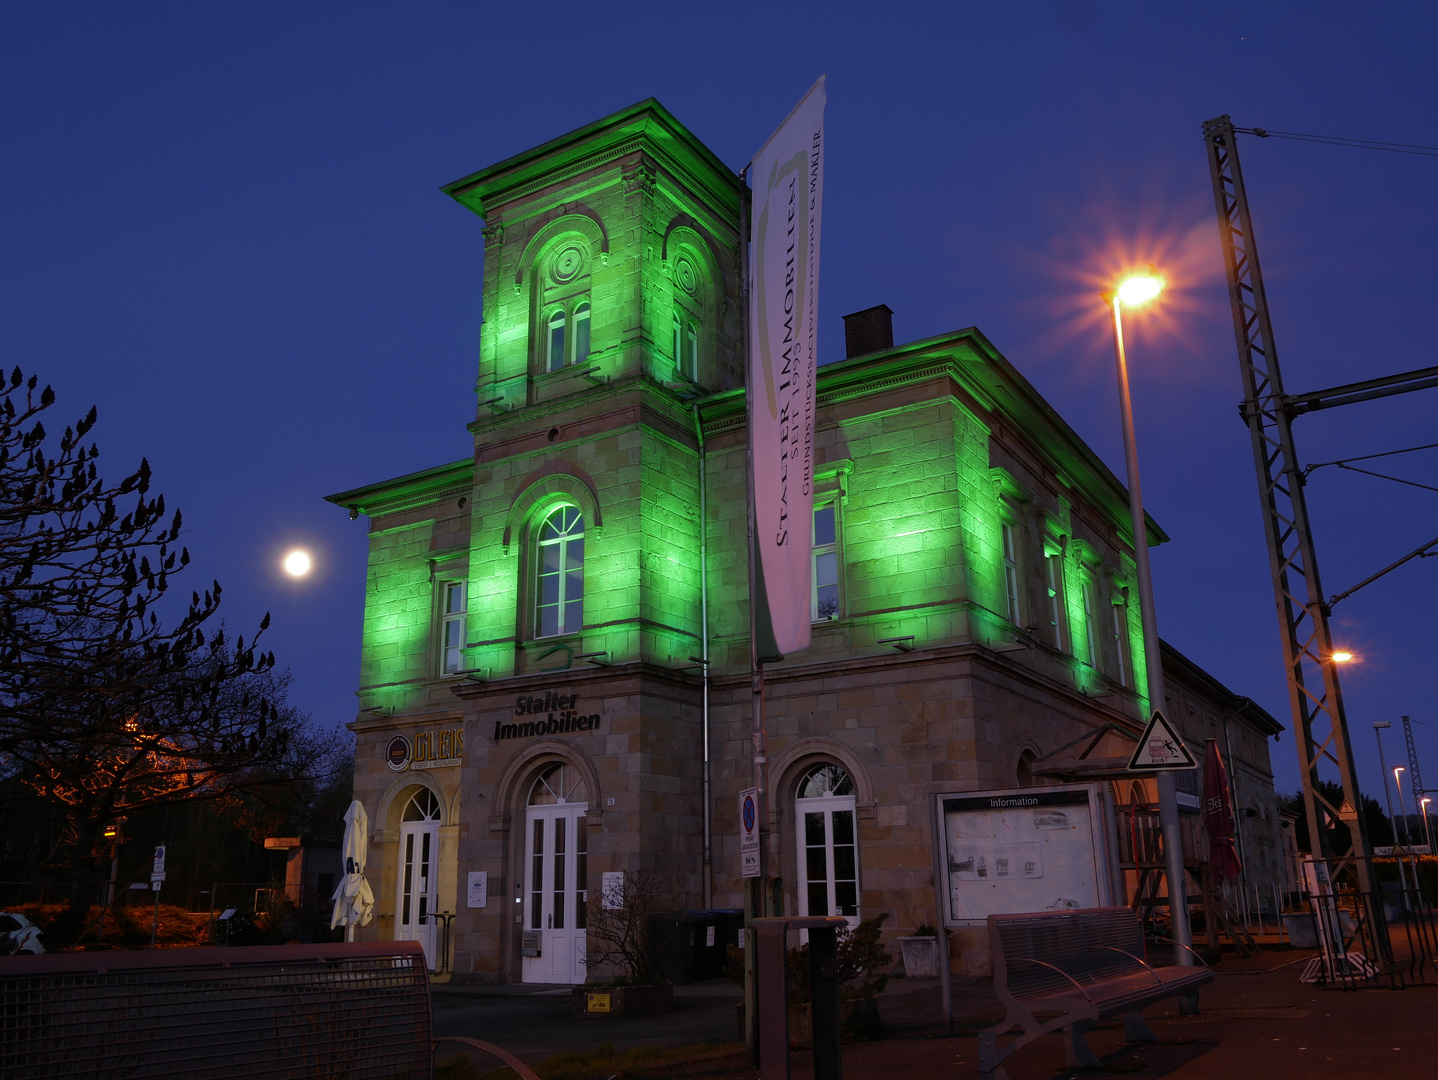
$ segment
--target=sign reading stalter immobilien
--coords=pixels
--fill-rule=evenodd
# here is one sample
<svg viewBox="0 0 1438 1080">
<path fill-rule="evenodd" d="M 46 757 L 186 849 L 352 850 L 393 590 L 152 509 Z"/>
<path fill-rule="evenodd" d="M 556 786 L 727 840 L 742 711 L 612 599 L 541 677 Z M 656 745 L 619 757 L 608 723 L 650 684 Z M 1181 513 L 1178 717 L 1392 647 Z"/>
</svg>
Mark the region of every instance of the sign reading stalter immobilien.
<svg viewBox="0 0 1438 1080">
<path fill-rule="evenodd" d="M 825 80 L 821 77 L 755 156 L 752 163 L 750 338 L 748 353 L 749 433 L 755 507 L 757 597 L 767 605 L 774 646 L 781 655 L 808 647 L 810 639 L 814 424 L 820 224 L 822 211 Z"/>
</svg>

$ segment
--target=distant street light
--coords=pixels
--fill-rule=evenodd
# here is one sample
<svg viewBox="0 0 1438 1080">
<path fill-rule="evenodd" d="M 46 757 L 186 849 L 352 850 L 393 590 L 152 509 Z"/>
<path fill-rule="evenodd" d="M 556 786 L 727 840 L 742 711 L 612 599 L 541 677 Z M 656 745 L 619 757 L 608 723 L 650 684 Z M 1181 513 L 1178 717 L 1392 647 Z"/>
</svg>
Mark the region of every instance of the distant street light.
<svg viewBox="0 0 1438 1080">
<path fill-rule="evenodd" d="M 1355 658 L 1352 653 L 1347 651 L 1335 651 L 1331 657 L 1332 661 L 1336 663 L 1346 663 L 1351 661 Z"/>
<path fill-rule="evenodd" d="M 1375 735 L 1377 742 L 1383 779 L 1383 784 L 1390 822 L 1393 830 L 1393 842 L 1396 848 L 1399 842 L 1397 820 L 1394 814 L 1391 793 L 1387 783 L 1387 770 L 1381 738 L 1381 730 L 1391 728 L 1391 723 L 1386 721 L 1374 722 Z M 1405 894 L 1408 888 L 1406 872 L 1401 856 L 1398 861 L 1401 887 Z"/>
<path fill-rule="evenodd" d="M 1404 847 L 1410 846 L 1410 839 L 1406 821 L 1406 808 L 1403 797 L 1400 774 L 1406 770 L 1403 766 L 1394 767 L 1395 786 L 1397 790 L 1400 814 L 1403 824 Z"/>
<path fill-rule="evenodd" d="M 1432 845 L 1433 845 L 1431 829 L 1428 814 L 1428 803 L 1432 801 L 1431 797 L 1424 796 L 1420 802 L 1424 823 L 1425 839 L 1432 855 Z"/>
<path fill-rule="evenodd" d="M 1147 540 L 1122 323 L 1122 307 L 1135 307 L 1154 299 L 1164 290 L 1164 280 L 1151 270 L 1146 274 L 1138 273 L 1125 276 L 1112 292 L 1103 294 L 1104 303 L 1112 305 L 1115 352 L 1133 534 L 1133 547 L 1140 604 L 1150 706 L 1156 711 L 1164 708 L 1165 692 Z M 1174 775 L 1165 769 L 1157 777 L 1160 818 L 1166 867 L 1166 884 L 1178 964 L 1192 965 L 1191 930 L 1188 914 L 1182 839 Z"/>
</svg>

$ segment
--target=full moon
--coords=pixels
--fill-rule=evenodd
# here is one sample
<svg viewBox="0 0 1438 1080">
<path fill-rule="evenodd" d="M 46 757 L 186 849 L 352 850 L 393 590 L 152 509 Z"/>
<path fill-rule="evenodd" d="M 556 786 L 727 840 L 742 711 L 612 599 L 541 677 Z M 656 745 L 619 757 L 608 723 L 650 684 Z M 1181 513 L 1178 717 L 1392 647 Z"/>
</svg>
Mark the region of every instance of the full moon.
<svg viewBox="0 0 1438 1080">
<path fill-rule="evenodd" d="M 303 549 L 293 549 L 284 556 L 281 565 L 285 573 L 294 578 L 302 578 L 307 576 L 313 568 L 313 561 L 311 555 Z"/>
</svg>

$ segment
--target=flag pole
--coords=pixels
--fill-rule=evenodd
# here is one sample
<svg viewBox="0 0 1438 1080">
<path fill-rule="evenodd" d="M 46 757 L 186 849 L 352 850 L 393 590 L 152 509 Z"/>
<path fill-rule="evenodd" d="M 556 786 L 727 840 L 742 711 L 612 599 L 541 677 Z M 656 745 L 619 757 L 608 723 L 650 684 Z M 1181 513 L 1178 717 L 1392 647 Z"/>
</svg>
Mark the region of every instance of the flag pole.
<svg viewBox="0 0 1438 1080">
<path fill-rule="evenodd" d="M 745 384 L 747 531 L 751 681 L 751 783 L 758 793 L 759 876 L 744 880 L 745 923 L 768 913 L 763 898 L 765 877 L 768 867 L 768 827 L 767 770 L 763 705 L 763 673 L 758 644 L 758 606 L 755 489 L 753 445 L 753 407 L 754 387 L 749 377 L 750 319 L 751 292 L 749 263 L 751 194 L 748 177 L 752 163 L 740 171 L 740 350 L 746 376 Z M 751 1062 L 758 1063 L 758 1022 L 755 986 L 755 936 L 751 931 L 745 935 L 745 1041 Z"/>
</svg>

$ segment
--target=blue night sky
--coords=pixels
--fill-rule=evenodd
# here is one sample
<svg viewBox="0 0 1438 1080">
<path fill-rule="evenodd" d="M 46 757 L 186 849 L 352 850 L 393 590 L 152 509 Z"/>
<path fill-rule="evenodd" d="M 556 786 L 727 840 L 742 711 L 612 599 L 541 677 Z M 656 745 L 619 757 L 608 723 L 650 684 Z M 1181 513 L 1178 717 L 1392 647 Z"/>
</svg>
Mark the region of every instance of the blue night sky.
<svg viewBox="0 0 1438 1080">
<path fill-rule="evenodd" d="M 267 609 L 275 616 L 268 643 L 295 675 L 294 701 L 327 727 L 354 718 L 366 536 L 322 495 L 467 456 L 480 323 L 481 221 L 439 192 L 440 185 L 652 95 L 738 170 L 820 72 L 830 79 L 820 356 L 842 358 L 841 314 L 883 302 L 893 307 L 898 341 L 979 326 L 1121 476 L 1122 458 L 1111 346 L 1097 290 L 1124 264 L 1156 262 L 1173 280 L 1163 305 L 1128 328 L 1147 507 L 1174 540 L 1153 552 L 1161 632 L 1173 644 L 1288 724 L 1289 713 L 1248 435 L 1238 417 L 1239 379 L 1200 123 L 1227 111 L 1238 125 L 1438 145 L 1438 10 L 1428 3 L 1228 5 L 1052 2 L 1017 5 L 664 5 L 10 4 L 0 13 L 0 342 L 4 359 L 53 383 L 67 418 L 98 404 L 104 469 L 116 478 L 147 455 L 171 504 L 183 508 L 194 562 L 182 591 L 222 580 L 229 627 L 247 633 Z M 1251 138 L 1240 144 L 1288 390 L 1313 389 L 1429 365 L 1438 227 L 1438 159 Z M 1361 657 L 1344 688 L 1364 787 L 1381 797 L 1371 721 L 1393 720 L 1386 754 L 1401 761 L 1399 713 L 1413 714 L 1431 785 L 1438 786 L 1438 713 L 1430 694 L 1438 563 L 1416 560 L 1335 609 L 1335 633 Z M 1437 534 L 1438 494 L 1328 467 L 1308 483 L 1326 592 L 1337 593 Z M 1307 463 L 1436 442 L 1432 390 L 1300 418 L 1298 448 Z M 320 571 L 301 588 L 279 579 L 277 556 L 295 541 L 315 547 Z M 1379 471 L 1438 485 L 1437 449 L 1371 463 Z M 1273 753 L 1280 790 L 1298 786 L 1292 736 Z"/>
</svg>

